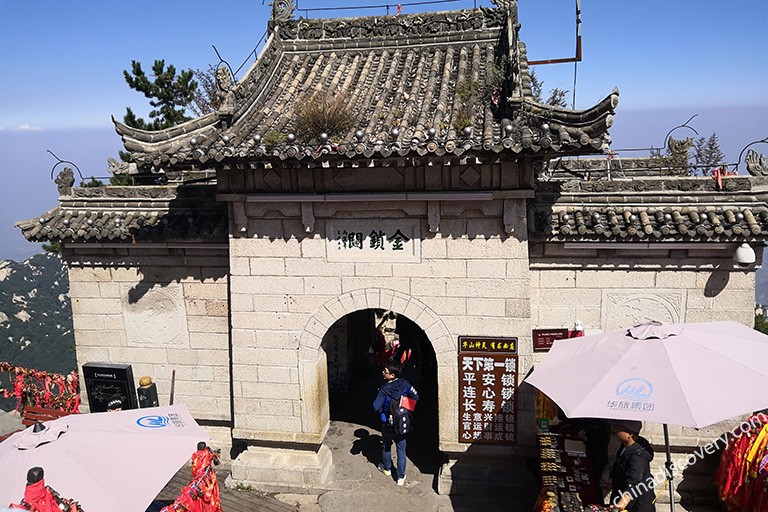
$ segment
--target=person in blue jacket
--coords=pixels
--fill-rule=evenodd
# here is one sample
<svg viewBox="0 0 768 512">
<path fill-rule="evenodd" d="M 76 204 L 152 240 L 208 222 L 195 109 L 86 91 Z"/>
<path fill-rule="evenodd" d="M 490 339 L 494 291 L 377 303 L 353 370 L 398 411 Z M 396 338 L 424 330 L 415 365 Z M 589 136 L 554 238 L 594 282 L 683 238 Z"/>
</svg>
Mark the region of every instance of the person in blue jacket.
<svg viewBox="0 0 768 512">
<path fill-rule="evenodd" d="M 399 435 L 395 433 L 390 412 L 390 404 L 393 399 L 399 404 L 400 397 L 404 395 L 418 401 L 418 394 L 411 384 L 407 380 L 400 378 L 400 366 L 393 362 L 388 362 L 382 370 L 382 375 L 385 382 L 379 389 L 373 404 L 374 410 L 379 413 L 382 421 L 382 461 L 378 466 L 379 471 L 390 477 L 392 464 L 391 450 L 392 442 L 395 441 L 397 457 L 397 485 L 403 486 L 406 478 L 406 435 Z"/>
</svg>

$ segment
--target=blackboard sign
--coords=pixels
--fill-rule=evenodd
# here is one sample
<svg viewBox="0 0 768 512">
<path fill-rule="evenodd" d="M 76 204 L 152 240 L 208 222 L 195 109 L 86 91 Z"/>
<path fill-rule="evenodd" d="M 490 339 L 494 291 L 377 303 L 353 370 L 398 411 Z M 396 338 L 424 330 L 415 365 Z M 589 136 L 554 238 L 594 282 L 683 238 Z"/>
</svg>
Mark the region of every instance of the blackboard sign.
<svg viewBox="0 0 768 512">
<path fill-rule="evenodd" d="M 83 364 L 83 378 L 85 382 L 90 412 L 106 412 L 109 401 L 115 398 L 120 398 L 123 403 L 123 409 L 138 409 L 137 398 L 131 365 L 127 364 L 101 363 L 88 363 Z"/>
</svg>

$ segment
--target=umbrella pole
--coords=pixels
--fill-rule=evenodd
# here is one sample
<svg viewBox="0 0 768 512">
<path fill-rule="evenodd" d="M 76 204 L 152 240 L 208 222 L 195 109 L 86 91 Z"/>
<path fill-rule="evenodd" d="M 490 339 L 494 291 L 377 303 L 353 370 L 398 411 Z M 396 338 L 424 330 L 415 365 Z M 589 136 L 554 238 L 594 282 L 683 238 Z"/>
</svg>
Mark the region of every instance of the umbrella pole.
<svg viewBox="0 0 768 512">
<path fill-rule="evenodd" d="M 674 474 L 673 474 L 674 466 L 671 457 L 669 435 L 668 430 L 668 426 L 665 422 L 663 425 L 664 441 L 665 439 L 666 458 L 665 469 L 666 477 L 668 481 L 670 497 L 670 511 L 674 512 L 675 510 Z"/>
</svg>

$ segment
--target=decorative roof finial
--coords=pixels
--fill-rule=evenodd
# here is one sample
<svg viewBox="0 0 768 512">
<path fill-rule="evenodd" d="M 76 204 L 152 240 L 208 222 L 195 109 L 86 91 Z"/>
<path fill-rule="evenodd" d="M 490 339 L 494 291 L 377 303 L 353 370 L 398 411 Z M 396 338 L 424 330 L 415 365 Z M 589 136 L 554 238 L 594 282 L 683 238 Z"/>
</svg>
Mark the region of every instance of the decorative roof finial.
<svg viewBox="0 0 768 512">
<path fill-rule="evenodd" d="M 293 18 L 295 9 L 295 6 L 293 0 L 274 0 L 272 3 L 272 22 L 276 24 Z"/>
<path fill-rule="evenodd" d="M 69 195 L 75 182 L 73 170 L 70 168 L 65 166 L 62 172 L 61 171 L 55 180 L 56 185 L 57 184 L 59 195 Z"/>
<path fill-rule="evenodd" d="M 747 171 L 753 176 L 768 176 L 768 160 L 765 154 L 758 154 L 754 149 L 749 149 L 747 153 L 746 160 Z"/>
<path fill-rule="evenodd" d="M 235 94 L 233 90 L 235 85 L 232 73 L 228 65 L 223 65 L 226 63 L 220 63 L 216 70 L 215 74 L 216 86 L 220 101 L 219 109 L 220 113 L 230 115 L 234 112 L 235 106 Z"/>
<path fill-rule="evenodd" d="M 514 14 L 514 19 L 517 20 L 517 0 L 491 0 L 491 2 L 499 8 Z"/>
</svg>

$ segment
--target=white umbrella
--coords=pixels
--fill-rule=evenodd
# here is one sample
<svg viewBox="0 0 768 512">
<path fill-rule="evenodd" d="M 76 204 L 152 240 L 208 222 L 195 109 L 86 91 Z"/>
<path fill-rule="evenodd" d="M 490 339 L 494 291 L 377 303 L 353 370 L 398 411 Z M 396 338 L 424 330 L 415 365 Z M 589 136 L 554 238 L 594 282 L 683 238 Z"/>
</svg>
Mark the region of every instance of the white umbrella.
<svg viewBox="0 0 768 512">
<path fill-rule="evenodd" d="M 654 322 L 619 331 L 557 341 L 544 359 L 525 380 L 539 389 L 556 402 L 568 417 L 585 417 L 663 422 L 669 469 L 671 463 L 667 424 L 672 424 L 699 428 L 760 409 L 768 407 L 768 336 L 735 321 L 664 325 Z"/>
<path fill-rule="evenodd" d="M 45 429 L 34 433 L 34 426 L 17 433 L 0 443 L 0 506 L 19 501 L 23 496 L 28 468 L 39 466 L 45 470 L 45 482 L 62 496 L 79 501 L 86 512 L 133 512 L 145 510 L 172 477 L 194 452 L 199 441 L 207 441 L 209 436 L 195 421 L 184 404 L 173 406 L 67 416 L 45 423 Z"/>
</svg>

